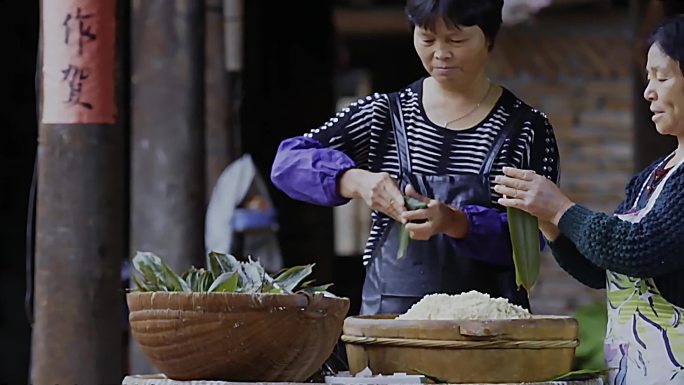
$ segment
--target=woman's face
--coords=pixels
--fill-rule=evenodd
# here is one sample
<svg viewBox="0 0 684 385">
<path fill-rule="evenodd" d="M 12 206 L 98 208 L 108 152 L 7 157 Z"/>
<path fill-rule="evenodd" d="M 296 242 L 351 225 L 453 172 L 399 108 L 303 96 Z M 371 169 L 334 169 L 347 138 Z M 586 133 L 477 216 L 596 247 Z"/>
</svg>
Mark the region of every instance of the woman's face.
<svg viewBox="0 0 684 385">
<path fill-rule="evenodd" d="M 417 26 L 414 30 L 414 45 L 417 53 L 424 67 L 431 76 L 441 83 L 462 84 L 475 80 L 479 74 L 484 72 L 488 57 L 488 42 L 482 30 L 477 26 L 468 26 L 448 27 L 444 20 L 440 19 L 435 24 L 434 30 L 423 29 Z"/>
<path fill-rule="evenodd" d="M 650 109 L 654 114 L 652 118 L 658 132 L 663 135 L 673 135 L 679 137 L 684 137 L 684 78 L 677 62 L 663 52 L 657 44 L 653 44 L 649 49 L 646 69 L 648 77 L 648 82 L 643 95 L 646 100 L 650 102 Z"/>
</svg>

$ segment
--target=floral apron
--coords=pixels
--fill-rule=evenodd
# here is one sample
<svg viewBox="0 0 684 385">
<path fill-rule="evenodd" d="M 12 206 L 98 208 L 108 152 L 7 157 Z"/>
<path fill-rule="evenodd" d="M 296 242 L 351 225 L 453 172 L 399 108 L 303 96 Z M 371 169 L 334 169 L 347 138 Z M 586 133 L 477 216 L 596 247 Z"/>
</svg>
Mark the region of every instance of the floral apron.
<svg viewBox="0 0 684 385">
<path fill-rule="evenodd" d="M 608 377 L 608 385 L 666 385 L 684 384 L 684 321 L 682 317 L 684 309 L 670 303 L 662 297 L 652 278 L 637 278 L 607 270 L 607 302 L 608 322 L 604 349 L 606 365 L 610 370 Z M 646 198 L 645 191 L 655 172 L 651 174 L 644 184 L 631 210 L 624 214 L 617 215 L 620 219 L 637 224 L 653 207 L 667 180 L 681 164 L 681 162 L 668 172 L 657 186 L 650 197 Z"/>
</svg>

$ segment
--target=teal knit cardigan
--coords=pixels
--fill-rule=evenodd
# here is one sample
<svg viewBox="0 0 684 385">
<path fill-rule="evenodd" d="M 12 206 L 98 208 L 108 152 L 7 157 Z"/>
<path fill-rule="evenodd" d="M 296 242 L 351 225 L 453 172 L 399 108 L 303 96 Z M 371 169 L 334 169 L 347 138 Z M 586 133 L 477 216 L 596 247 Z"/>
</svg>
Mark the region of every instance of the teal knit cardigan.
<svg viewBox="0 0 684 385">
<path fill-rule="evenodd" d="M 582 283 L 593 288 L 606 288 L 606 270 L 642 278 L 654 278 L 655 282 L 665 299 L 679 306 L 684 305 L 684 165 L 679 167 L 664 183 L 663 189 L 652 210 L 637 224 L 621 220 L 615 216 L 593 211 L 575 203 L 561 218 L 558 225 L 561 235 L 553 242 L 549 243 L 554 256 L 561 267 Z M 614 212 L 618 213 L 624 212 L 632 207 L 642 186 L 652 171 L 663 159 L 663 157 L 633 177 L 626 187 L 626 197 Z"/>
</svg>

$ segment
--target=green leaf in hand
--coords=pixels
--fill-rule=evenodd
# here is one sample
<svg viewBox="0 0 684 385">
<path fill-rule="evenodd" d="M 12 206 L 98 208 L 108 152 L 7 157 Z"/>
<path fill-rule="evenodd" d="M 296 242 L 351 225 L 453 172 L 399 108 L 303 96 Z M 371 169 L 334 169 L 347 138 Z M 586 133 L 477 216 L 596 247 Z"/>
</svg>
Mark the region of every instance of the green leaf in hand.
<svg viewBox="0 0 684 385">
<path fill-rule="evenodd" d="M 513 253 L 513 257 L 516 274 L 516 285 L 524 287 L 528 293 L 535 283 L 538 277 L 540 269 L 540 249 L 538 227 L 538 222 L 537 218 L 527 213 L 515 208 L 507 208 L 508 223 Z"/>
<path fill-rule="evenodd" d="M 405 228 L 405 224 L 401 224 L 399 238 L 399 244 L 396 258 L 401 259 L 405 255 L 410 239 L 409 235 Z M 427 208 L 427 204 L 417 199 L 408 196 L 404 196 L 405 205 L 408 210 L 415 210 Z"/>
<path fill-rule="evenodd" d="M 400 225 L 399 244 L 396 258 L 399 259 L 403 258 L 406 252 L 410 239 L 408 232 L 405 228 L 405 227 L 404 223 Z"/>
</svg>

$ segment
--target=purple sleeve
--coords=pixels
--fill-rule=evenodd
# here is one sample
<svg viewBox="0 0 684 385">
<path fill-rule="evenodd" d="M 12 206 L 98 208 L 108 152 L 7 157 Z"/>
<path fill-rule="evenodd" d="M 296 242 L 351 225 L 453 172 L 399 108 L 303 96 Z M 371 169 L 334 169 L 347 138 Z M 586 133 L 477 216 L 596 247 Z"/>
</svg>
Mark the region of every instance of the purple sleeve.
<svg viewBox="0 0 684 385">
<path fill-rule="evenodd" d="M 475 205 L 468 205 L 460 208 L 466 215 L 468 223 L 468 231 L 465 237 L 461 239 L 453 239 L 453 242 L 462 255 L 485 262 L 501 266 L 513 266 L 512 252 L 506 212 Z M 540 232 L 540 246 L 542 250 L 545 246 L 545 242 L 543 237 Z"/>
<path fill-rule="evenodd" d="M 350 200 L 340 196 L 337 191 L 337 178 L 341 172 L 355 167 L 354 161 L 343 152 L 322 146 L 317 140 L 303 136 L 286 139 L 280 143 L 271 171 L 271 180 L 274 185 L 290 197 L 297 200 L 319 205 L 332 206 L 346 204 Z"/>
</svg>

